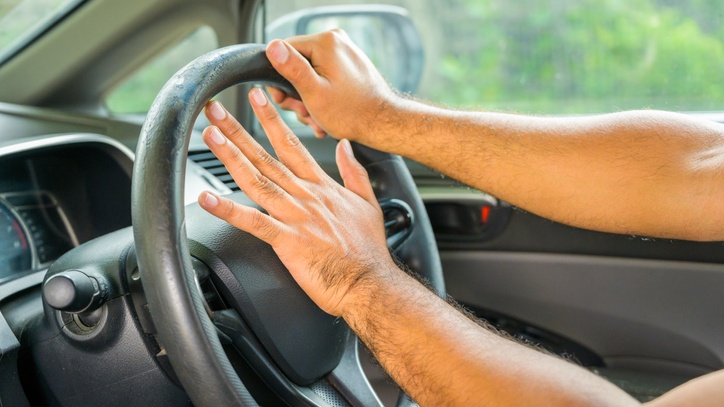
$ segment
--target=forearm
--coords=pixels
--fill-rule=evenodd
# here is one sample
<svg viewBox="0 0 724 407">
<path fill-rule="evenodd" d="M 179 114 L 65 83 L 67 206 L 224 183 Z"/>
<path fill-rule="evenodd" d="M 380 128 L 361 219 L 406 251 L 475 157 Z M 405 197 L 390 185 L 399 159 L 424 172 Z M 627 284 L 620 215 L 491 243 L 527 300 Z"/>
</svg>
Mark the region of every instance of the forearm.
<svg viewBox="0 0 724 407">
<path fill-rule="evenodd" d="M 371 350 L 390 375 L 421 405 L 566 405 L 636 405 L 635 401 L 610 383 L 577 366 L 513 342 L 483 328 L 431 293 L 416 281 L 392 266 L 390 270 L 366 282 L 358 291 L 354 305 L 344 314 L 344 318 Z"/>
<path fill-rule="evenodd" d="M 707 407 L 720 406 L 724 396 L 724 370 L 720 370 L 700 377 L 683 384 L 672 390 L 660 397 L 646 404 L 647 407 L 669 407 L 688 406 Z"/>
<path fill-rule="evenodd" d="M 543 118 L 494 113 L 461 112 L 433 107 L 410 101 L 404 101 L 388 110 L 389 116 L 380 120 L 375 136 L 366 136 L 362 141 L 380 149 L 403 155 L 538 215 L 574 226 L 610 232 L 701 240 L 724 239 L 724 212 L 720 204 L 724 198 L 724 131 L 721 125 L 676 114 L 655 111 L 633 112 L 578 118 Z M 702 214 L 706 214 L 713 222 L 697 222 Z"/>
</svg>

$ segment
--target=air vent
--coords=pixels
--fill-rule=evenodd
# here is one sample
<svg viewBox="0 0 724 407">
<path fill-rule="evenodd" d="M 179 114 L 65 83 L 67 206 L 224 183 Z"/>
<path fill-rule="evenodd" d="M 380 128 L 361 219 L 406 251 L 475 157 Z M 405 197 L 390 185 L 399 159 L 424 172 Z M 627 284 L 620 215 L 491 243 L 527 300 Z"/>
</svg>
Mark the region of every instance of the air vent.
<svg viewBox="0 0 724 407">
<path fill-rule="evenodd" d="M 188 158 L 206 170 L 226 185 L 231 190 L 235 192 L 240 190 L 240 189 L 219 159 L 211 152 L 207 150 L 199 150 L 195 151 L 189 151 Z"/>
</svg>

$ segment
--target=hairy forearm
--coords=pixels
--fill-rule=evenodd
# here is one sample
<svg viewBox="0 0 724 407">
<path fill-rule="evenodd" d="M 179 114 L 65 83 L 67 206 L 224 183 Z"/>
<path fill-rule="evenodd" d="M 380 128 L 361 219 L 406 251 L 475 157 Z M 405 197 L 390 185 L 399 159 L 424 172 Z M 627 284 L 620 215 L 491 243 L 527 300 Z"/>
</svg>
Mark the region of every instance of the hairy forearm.
<svg viewBox="0 0 724 407">
<path fill-rule="evenodd" d="M 363 140 L 378 148 L 408 157 L 538 215 L 574 226 L 611 232 L 697 240 L 724 240 L 724 210 L 720 204 L 724 198 L 724 126 L 674 113 L 643 111 L 575 118 L 543 118 L 494 113 L 458 112 L 405 100 L 389 110 L 389 116 L 381 120 L 375 136 Z M 711 222 L 698 222 L 703 213 Z"/>
<path fill-rule="evenodd" d="M 354 303 L 343 316 L 392 377 L 421 405 L 563 405 L 636 405 L 635 401 L 610 383 L 577 366 L 518 344 L 485 329 L 430 292 L 418 282 L 392 266 L 387 270 L 369 279 L 360 287 Z"/>
</svg>

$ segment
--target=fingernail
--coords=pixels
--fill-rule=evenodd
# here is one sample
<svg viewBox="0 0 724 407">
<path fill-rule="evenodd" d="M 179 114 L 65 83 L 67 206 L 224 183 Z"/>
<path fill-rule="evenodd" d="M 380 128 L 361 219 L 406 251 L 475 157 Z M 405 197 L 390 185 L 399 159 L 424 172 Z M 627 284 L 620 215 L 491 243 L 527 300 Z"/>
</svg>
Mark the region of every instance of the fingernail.
<svg viewBox="0 0 724 407">
<path fill-rule="evenodd" d="M 207 192 L 205 197 L 204 200 L 205 205 L 209 207 L 216 207 L 219 203 L 219 199 L 211 193 Z"/>
<path fill-rule="evenodd" d="M 263 91 L 259 88 L 255 88 L 250 91 L 250 93 L 251 97 L 255 104 L 259 106 L 264 106 L 267 104 L 267 100 L 266 96 Z"/>
<path fill-rule="evenodd" d="M 207 109 L 209 113 L 212 117 L 213 118 L 217 120 L 221 120 L 225 119 L 227 115 L 226 111 L 223 107 L 220 102 L 215 101 L 213 102 L 207 106 Z"/>
<path fill-rule="evenodd" d="M 216 144 L 221 145 L 225 144 L 226 140 L 226 139 L 219 129 L 213 126 L 209 134 L 209 138 Z"/>
<path fill-rule="evenodd" d="M 289 55 L 289 51 L 286 47 L 284 43 L 280 41 L 275 41 L 277 42 L 272 42 L 269 46 L 269 53 L 272 58 L 279 63 L 285 63 L 288 59 Z"/>
<path fill-rule="evenodd" d="M 342 147 L 348 156 L 353 158 L 355 156 L 354 155 L 351 144 L 348 139 L 341 139 Z"/>
</svg>

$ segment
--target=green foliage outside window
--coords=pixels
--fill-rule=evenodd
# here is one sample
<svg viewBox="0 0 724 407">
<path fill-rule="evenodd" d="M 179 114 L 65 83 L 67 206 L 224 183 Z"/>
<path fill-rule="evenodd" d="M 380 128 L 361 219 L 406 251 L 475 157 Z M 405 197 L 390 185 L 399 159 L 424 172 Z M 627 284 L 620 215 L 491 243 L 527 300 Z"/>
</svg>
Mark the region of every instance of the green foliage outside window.
<svg viewBox="0 0 724 407">
<path fill-rule="evenodd" d="M 423 38 L 426 56 L 425 72 L 418 93 L 421 97 L 451 106 L 545 114 L 575 114 L 651 108 L 678 111 L 724 111 L 724 0 L 389 0 L 384 3 L 402 6 L 408 9 Z M 178 69 L 197 56 L 216 47 L 216 38 L 209 27 L 198 31 L 176 47 L 147 66 L 112 93 L 107 100 L 110 110 L 119 113 L 145 113 L 161 86 Z M 381 3 L 377 0 L 266 0 L 269 21 L 298 9 L 333 4 Z"/>
<path fill-rule="evenodd" d="M 724 5 L 721 1 L 701 0 L 682 5 L 687 2 L 652 0 L 509 1 L 495 0 L 458 0 L 468 16 L 478 22 L 473 26 L 450 25 L 463 28 L 455 41 L 465 41 L 463 35 L 478 46 L 471 51 L 448 53 L 437 66 L 431 66 L 439 76 L 439 85 L 425 88 L 431 98 L 447 104 L 539 113 L 580 113 L 642 108 L 695 111 L 724 109 L 724 84 L 720 78 L 724 72 L 724 30 L 721 25 Z"/>
<path fill-rule="evenodd" d="M 134 114 L 147 112 L 156 96 L 168 79 L 180 69 L 197 57 L 218 47 L 217 37 L 213 29 L 204 25 L 196 30 L 187 37 L 149 63 L 112 91 L 106 99 L 106 105 L 111 112 L 125 114 Z"/>
</svg>

